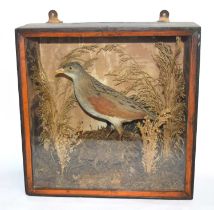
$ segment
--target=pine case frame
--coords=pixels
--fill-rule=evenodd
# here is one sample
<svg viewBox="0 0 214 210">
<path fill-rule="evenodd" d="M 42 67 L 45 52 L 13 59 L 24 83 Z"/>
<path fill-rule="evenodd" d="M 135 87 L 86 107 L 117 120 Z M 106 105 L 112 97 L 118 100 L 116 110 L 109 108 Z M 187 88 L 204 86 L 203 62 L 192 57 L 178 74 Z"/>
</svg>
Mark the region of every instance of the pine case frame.
<svg viewBox="0 0 214 210">
<path fill-rule="evenodd" d="M 198 89 L 199 70 L 200 48 L 200 28 L 197 24 L 191 23 L 129 23 L 125 24 L 117 23 L 96 23 L 92 24 L 58 24 L 54 25 L 46 24 L 41 24 L 37 25 L 33 24 L 28 25 L 16 29 L 16 36 L 17 58 L 18 72 L 20 103 L 21 123 L 22 131 L 22 139 L 24 163 L 25 186 L 26 194 L 31 195 L 60 196 L 114 197 L 141 198 L 153 198 L 176 199 L 193 199 L 194 172 L 195 158 L 196 134 L 197 119 Z M 56 189 L 34 189 L 33 185 L 31 135 L 30 132 L 28 90 L 26 59 L 26 40 L 29 38 L 50 38 L 55 37 L 59 38 L 68 37 L 77 37 L 81 38 L 90 37 L 94 38 L 99 37 L 128 37 L 151 37 L 154 36 L 163 37 L 178 36 L 185 37 L 188 41 L 186 42 L 188 54 L 183 61 L 189 66 L 189 76 L 187 79 L 187 87 L 188 91 L 187 98 L 187 104 L 188 108 L 187 119 L 186 167 L 185 178 L 185 191 L 132 191 L 110 190 Z"/>
</svg>

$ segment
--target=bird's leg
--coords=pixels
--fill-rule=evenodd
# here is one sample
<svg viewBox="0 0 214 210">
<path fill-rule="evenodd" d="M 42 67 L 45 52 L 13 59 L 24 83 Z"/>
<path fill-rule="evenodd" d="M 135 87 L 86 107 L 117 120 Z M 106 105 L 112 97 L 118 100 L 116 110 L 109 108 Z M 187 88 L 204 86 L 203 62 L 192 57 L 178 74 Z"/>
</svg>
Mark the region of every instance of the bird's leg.
<svg viewBox="0 0 214 210">
<path fill-rule="evenodd" d="M 120 125 L 116 125 L 115 128 L 117 131 L 119 135 L 119 140 L 122 140 L 123 136 L 123 130 L 124 132 L 122 125 L 123 124 L 118 124 Z"/>
<path fill-rule="evenodd" d="M 114 129 L 113 130 L 110 126 L 110 130 L 107 135 L 107 138 L 113 133 Z"/>
<path fill-rule="evenodd" d="M 123 138 L 123 132 L 121 133 L 119 133 L 119 140 L 121 140 L 122 142 Z"/>
<path fill-rule="evenodd" d="M 107 126 L 106 129 L 109 130 L 108 135 L 107 133 L 107 138 L 112 134 L 114 130 L 113 131 L 111 123 L 107 122 Z"/>
</svg>

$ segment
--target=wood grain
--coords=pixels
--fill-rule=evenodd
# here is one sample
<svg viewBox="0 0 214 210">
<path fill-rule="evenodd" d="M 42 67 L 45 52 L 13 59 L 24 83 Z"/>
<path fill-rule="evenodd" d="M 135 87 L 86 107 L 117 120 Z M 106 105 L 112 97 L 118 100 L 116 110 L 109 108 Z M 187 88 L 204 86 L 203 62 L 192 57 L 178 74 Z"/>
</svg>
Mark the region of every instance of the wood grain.
<svg viewBox="0 0 214 210">
<path fill-rule="evenodd" d="M 148 30 L 149 31 L 94 31 L 86 32 L 88 31 L 78 32 L 52 32 L 32 31 L 34 32 L 25 31 L 23 32 L 23 36 L 26 37 L 117 37 L 136 36 L 188 36 L 192 34 L 192 32 L 187 30 L 183 31 L 177 30 L 172 30 L 166 31 L 168 32 L 161 30 L 156 30 L 152 31 Z"/>
<path fill-rule="evenodd" d="M 19 65 L 20 82 L 21 86 L 19 91 L 22 92 L 19 94 L 23 97 L 19 99 L 22 101 L 22 107 L 20 107 L 22 111 L 22 126 L 24 127 L 24 131 L 22 134 L 24 140 L 23 151 L 24 159 L 25 175 L 26 189 L 31 189 L 33 185 L 32 168 L 32 153 L 31 148 L 30 127 L 30 123 L 28 101 L 28 97 L 27 76 L 26 62 L 25 45 L 25 41 L 23 36 L 18 36 L 19 57 Z"/>
<path fill-rule="evenodd" d="M 185 190 L 188 195 L 192 196 L 193 192 L 193 179 L 194 179 L 193 175 L 194 171 L 193 170 L 193 163 L 195 154 L 195 135 L 196 131 L 195 128 L 197 113 L 196 106 L 197 100 L 196 95 L 197 97 L 196 86 L 199 84 L 196 84 L 197 78 L 197 65 L 196 67 L 197 62 L 198 44 L 198 32 L 194 33 L 191 39 L 190 56 L 190 65 L 189 82 L 188 105 L 187 134 L 186 155 L 186 178 L 185 183 L 186 181 L 186 186 Z"/>
</svg>

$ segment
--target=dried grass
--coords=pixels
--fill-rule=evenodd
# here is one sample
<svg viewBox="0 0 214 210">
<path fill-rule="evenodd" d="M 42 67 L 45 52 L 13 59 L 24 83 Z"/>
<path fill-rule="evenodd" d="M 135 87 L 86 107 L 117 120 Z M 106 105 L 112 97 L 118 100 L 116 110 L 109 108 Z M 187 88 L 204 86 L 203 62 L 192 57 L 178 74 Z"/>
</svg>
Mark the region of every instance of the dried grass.
<svg viewBox="0 0 214 210">
<path fill-rule="evenodd" d="M 163 89 L 164 103 L 163 109 L 168 109 L 171 115 L 167 122 L 163 128 L 163 155 L 165 159 L 169 159 L 171 151 L 176 152 L 183 152 L 183 142 L 181 140 L 185 131 L 186 113 L 185 114 L 186 107 L 186 103 L 184 76 L 182 66 L 178 61 L 181 52 L 180 43 L 181 40 L 178 36 L 175 45 L 175 50 L 173 51 L 169 45 L 162 43 L 156 43 L 155 46 L 158 50 L 158 54 L 154 56 L 154 60 L 157 66 L 160 70 L 160 74 L 158 80 L 159 86 Z"/>
<path fill-rule="evenodd" d="M 56 152 L 58 157 L 61 169 L 61 174 L 63 174 L 64 169 L 69 162 L 70 158 L 70 154 L 75 146 L 79 144 L 81 140 L 78 137 L 80 130 L 77 130 L 71 127 L 70 123 L 71 115 L 71 111 L 76 105 L 76 100 L 74 95 L 71 90 L 65 86 L 70 86 L 70 84 L 66 83 L 62 93 L 62 88 L 58 88 L 62 85 L 58 83 L 62 82 L 57 78 L 55 84 L 50 83 L 48 78 L 42 66 L 40 59 L 40 55 L 38 43 L 31 40 L 27 44 L 27 52 L 28 68 L 33 91 L 31 92 L 33 93 L 32 106 L 36 103 L 36 116 L 39 120 L 40 138 L 40 144 L 42 144 L 47 151 L 53 148 Z M 64 90 L 68 90 L 65 93 Z"/>
<path fill-rule="evenodd" d="M 162 135 L 162 131 L 161 127 L 166 124 L 168 120 L 170 117 L 168 110 L 163 110 L 157 118 L 153 121 L 147 117 L 144 120 L 143 124 L 139 122 L 138 121 L 137 127 L 138 127 L 140 131 L 143 144 L 142 151 L 142 163 L 144 167 L 145 172 L 149 174 L 151 173 L 155 173 L 157 171 L 158 167 L 158 163 L 160 159 L 159 150 L 161 149 L 159 143 L 163 136 Z"/>
</svg>

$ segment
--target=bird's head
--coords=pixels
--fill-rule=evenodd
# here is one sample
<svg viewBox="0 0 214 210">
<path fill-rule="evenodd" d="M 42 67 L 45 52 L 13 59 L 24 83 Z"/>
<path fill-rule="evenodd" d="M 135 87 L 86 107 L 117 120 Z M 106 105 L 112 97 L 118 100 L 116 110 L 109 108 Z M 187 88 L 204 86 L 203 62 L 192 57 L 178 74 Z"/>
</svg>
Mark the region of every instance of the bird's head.
<svg viewBox="0 0 214 210">
<path fill-rule="evenodd" d="M 73 79 L 74 79 L 83 72 L 84 72 L 84 70 L 82 66 L 77 62 L 70 62 L 72 63 L 68 63 L 62 66 L 60 69 L 56 70 L 56 74 L 58 75 L 59 74 L 63 74 Z"/>
</svg>

